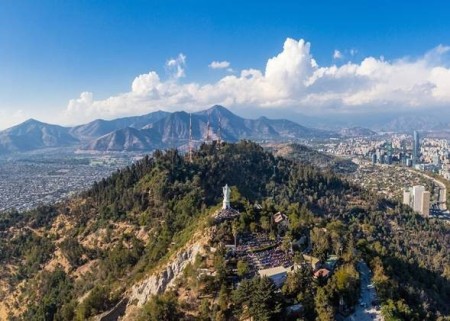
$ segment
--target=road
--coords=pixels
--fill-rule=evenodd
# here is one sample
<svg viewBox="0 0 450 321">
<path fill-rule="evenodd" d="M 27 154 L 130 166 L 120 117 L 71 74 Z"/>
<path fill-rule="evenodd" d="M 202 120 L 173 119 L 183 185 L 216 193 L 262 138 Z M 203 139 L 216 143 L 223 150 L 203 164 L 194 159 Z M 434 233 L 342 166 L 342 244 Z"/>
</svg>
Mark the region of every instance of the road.
<svg viewBox="0 0 450 321">
<path fill-rule="evenodd" d="M 424 173 L 419 172 L 419 174 L 421 174 L 425 177 L 433 181 L 434 181 L 435 184 L 439 186 L 440 195 L 439 196 L 438 202 L 440 210 L 444 212 L 445 211 L 447 210 L 447 203 L 446 205 L 447 197 L 446 185 L 436 179 Z"/>
<path fill-rule="evenodd" d="M 436 218 L 440 219 L 450 225 L 450 212 L 447 206 L 447 192 L 445 184 L 438 180 L 424 173 L 415 171 L 426 178 L 431 180 L 437 185 L 439 186 L 439 197 L 437 203 L 432 205 L 430 209 L 430 216 Z"/>
<path fill-rule="evenodd" d="M 369 268 L 365 262 L 362 261 L 358 263 L 358 271 L 360 272 L 361 282 L 361 287 L 360 302 L 355 309 L 354 313 L 345 319 L 347 321 L 384 321 L 384 318 L 382 317 L 380 309 L 372 306 L 372 302 L 374 302 L 377 298 L 375 289 L 372 283 L 372 277 Z"/>
</svg>

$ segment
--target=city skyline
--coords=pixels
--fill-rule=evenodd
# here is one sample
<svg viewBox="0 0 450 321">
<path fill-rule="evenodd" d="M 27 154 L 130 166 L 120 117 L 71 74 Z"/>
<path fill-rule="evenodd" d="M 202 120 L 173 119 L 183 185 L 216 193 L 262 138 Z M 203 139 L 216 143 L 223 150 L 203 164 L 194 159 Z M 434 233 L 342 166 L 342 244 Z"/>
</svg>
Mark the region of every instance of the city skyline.
<svg viewBox="0 0 450 321">
<path fill-rule="evenodd" d="M 60 3 L 53 1 L 32 2 L 26 1 L 19 3 L 2 3 L 0 13 L 0 130 L 30 118 L 67 125 L 84 123 L 97 118 L 109 119 L 118 117 L 143 114 L 159 109 L 170 111 L 184 109 L 195 111 L 218 103 L 246 116 L 253 115 L 275 114 L 284 117 L 306 114 L 314 116 L 333 115 L 358 115 L 400 112 L 411 113 L 431 110 L 443 112 L 449 103 L 450 57 L 446 34 L 450 25 L 445 16 L 449 5 L 442 1 L 433 5 L 411 4 L 406 6 L 385 1 L 369 5 L 356 1 L 338 5 L 330 1 L 324 5 L 290 2 L 260 6 L 251 1 L 239 6 L 233 3 L 210 5 L 204 2 L 166 3 L 133 1 L 126 5 L 114 0 L 107 6 L 95 1 L 87 3 Z"/>
</svg>

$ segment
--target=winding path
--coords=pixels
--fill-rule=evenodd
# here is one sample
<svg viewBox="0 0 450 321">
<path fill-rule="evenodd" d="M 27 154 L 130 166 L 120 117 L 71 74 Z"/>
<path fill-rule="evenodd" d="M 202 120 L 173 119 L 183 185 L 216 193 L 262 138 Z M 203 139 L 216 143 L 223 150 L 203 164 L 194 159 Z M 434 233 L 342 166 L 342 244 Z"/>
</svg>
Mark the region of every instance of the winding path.
<svg viewBox="0 0 450 321">
<path fill-rule="evenodd" d="M 369 268 L 363 260 L 358 263 L 358 270 L 360 274 L 361 280 L 361 285 L 360 304 L 355 308 L 355 312 L 349 316 L 344 320 L 349 321 L 384 321 L 384 318 L 382 317 L 380 309 L 372 306 L 372 302 L 374 302 L 377 298 L 376 291 L 371 281 L 372 279 L 371 273 Z"/>
</svg>

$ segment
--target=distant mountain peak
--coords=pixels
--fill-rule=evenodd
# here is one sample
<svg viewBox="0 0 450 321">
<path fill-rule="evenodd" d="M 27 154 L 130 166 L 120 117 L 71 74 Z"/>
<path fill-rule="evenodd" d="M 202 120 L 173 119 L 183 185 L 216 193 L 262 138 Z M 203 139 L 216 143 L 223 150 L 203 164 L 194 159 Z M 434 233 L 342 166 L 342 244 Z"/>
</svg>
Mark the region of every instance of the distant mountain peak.
<svg viewBox="0 0 450 321">
<path fill-rule="evenodd" d="M 171 117 L 175 117 L 181 115 L 185 116 L 187 115 L 188 117 L 189 113 L 185 111 L 177 111 L 172 113 L 168 116 Z"/>
<path fill-rule="evenodd" d="M 56 126 L 58 125 L 53 125 L 42 122 L 37 120 L 33 118 L 30 118 L 25 121 L 13 127 L 17 127 L 31 125 L 43 125 L 52 126 Z"/>
<path fill-rule="evenodd" d="M 21 124 L 34 123 L 43 123 L 33 118 L 30 118 L 28 119 Z"/>
<path fill-rule="evenodd" d="M 38 126 L 39 128 L 60 129 L 68 130 L 68 128 L 59 125 L 51 124 L 40 121 L 33 118 L 30 118 L 23 122 L 0 132 L 0 133 L 4 133 L 9 132 L 11 133 L 31 128 Z"/>
<path fill-rule="evenodd" d="M 232 115 L 236 115 L 235 114 L 225 107 L 220 105 L 213 105 L 213 106 L 203 111 L 198 112 L 203 114 L 205 113 L 208 114 L 215 113 Z"/>
<path fill-rule="evenodd" d="M 58 125 L 54 125 L 41 122 L 31 118 L 20 124 L 0 132 L 0 149 L 3 153 L 16 152 L 25 152 L 43 148 L 51 148 L 72 146 L 77 144 L 78 140 L 69 133 L 69 128 L 63 127 Z"/>
</svg>

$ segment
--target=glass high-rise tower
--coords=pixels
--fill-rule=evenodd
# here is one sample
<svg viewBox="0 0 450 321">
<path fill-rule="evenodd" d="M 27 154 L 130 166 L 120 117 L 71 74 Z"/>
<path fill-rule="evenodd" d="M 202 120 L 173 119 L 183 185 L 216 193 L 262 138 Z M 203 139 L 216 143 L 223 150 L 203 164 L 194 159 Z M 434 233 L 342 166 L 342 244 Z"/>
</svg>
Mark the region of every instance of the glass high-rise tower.
<svg viewBox="0 0 450 321">
<path fill-rule="evenodd" d="M 419 133 L 418 131 L 414 131 L 413 136 L 414 140 L 413 145 L 413 163 L 415 164 L 419 162 L 420 152 L 420 138 Z"/>
</svg>

